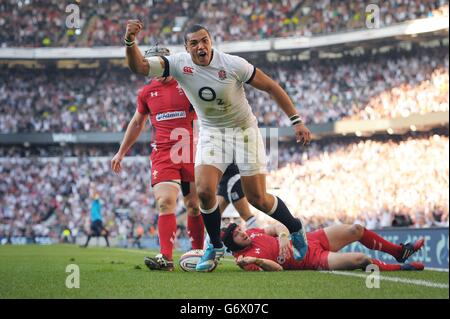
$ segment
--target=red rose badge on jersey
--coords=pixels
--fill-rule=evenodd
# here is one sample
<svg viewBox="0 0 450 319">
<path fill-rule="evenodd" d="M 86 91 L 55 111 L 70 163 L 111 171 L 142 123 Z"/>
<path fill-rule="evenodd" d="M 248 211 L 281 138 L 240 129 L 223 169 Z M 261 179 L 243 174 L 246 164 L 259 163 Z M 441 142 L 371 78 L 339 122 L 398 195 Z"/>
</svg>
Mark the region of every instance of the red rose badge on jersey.
<svg viewBox="0 0 450 319">
<path fill-rule="evenodd" d="M 219 79 L 221 80 L 225 80 L 227 78 L 226 71 L 224 70 L 220 70 L 218 73 Z"/>
</svg>

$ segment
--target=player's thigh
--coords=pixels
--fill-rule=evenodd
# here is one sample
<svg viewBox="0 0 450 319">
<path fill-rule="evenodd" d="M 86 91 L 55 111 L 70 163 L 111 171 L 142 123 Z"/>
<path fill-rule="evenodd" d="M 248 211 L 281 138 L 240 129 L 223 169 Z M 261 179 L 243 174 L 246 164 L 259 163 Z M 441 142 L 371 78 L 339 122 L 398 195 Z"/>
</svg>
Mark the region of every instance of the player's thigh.
<svg viewBox="0 0 450 319">
<path fill-rule="evenodd" d="M 243 138 L 236 137 L 235 158 L 235 162 L 238 167 L 241 176 L 250 176 L 267 173 L 267 165 L 268 161 L 265 150 L 264 142 L 259 129 L 256 124 L 255 126 L 251 127 L 244 131 L 245 133 Z"/>
<path fill-rule="evenodd" d="M 329 270 L 351 270 L 360 269 L 364 267 L 369 261 L 368 257 L 361 253 L 343 253 L 329 252 L 328 257 L 328 264 Z"/>
<path fill-rule="evenodd" d="M 257 202 L 266 196 L 267 191 L 266 190 L 266 174 L 257 174 L 252 176 L 241 176 L 241 180 L 243 191 L 249 202 L 251 203 L 255 201 Z"/>
<path fill-rule="evenodd" d="M 206 128 L 202 128 L 199 133 L 198 142 L 196 149 L 195 162 L 195 177 L 197 181 L 197 168 L 203 166 L 212 166 L 219 170 L 223 174 L 231 163 L 233 162 L 233 156 L 234 146 L 232 142 L 225 142 L 226 134 L 219 130 L 213 130 Z"/>
<path fill-rule="evenodd" d="M 152 152 L 150 159 L 151 159 L 151 169 L 152 185 L 154 185 L 161 182 L 173 180 L 182 180 L 182 175 L 183 163 L 173 163 L 171 152 L 164 150 Z"/>
<path fill-rule="evenodd" d="M 157 184 L 153 186 L 154 195 L 161 211 L 161 213 L 169 212 L 173 212 L 173 209 L 175 209 L 177 200 L 180 190 L 179 181 L 166 181 Z"/>
<path fill-rule="evenodd" d="M 357 241 L 357 237 L 355 233 L 355 225 L 349 225 L 344 224 L 340 225 L 335 225 L 324 228 L 324 231 L 328 239 L 329 245 L 329 250 L 333 252 L 337 252 L 346 246 L 356 241 Z"/>
<path fill-rule="evenodd" d="M 221 170 L 215 166 L 211 165 L 199 165 L 195 167 L 195 184 L 197 193 L 200 198 L 204 193 L 213 194 L 215 198 L 217 186 L 223 174 Z"/>
</svg>

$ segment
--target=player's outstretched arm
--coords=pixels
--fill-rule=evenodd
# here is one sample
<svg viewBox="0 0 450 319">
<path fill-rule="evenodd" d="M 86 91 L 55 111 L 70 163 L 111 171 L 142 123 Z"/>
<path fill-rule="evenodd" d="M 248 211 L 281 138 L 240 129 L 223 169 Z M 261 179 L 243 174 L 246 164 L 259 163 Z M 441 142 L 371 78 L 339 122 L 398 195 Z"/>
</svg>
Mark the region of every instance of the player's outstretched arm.
<svg viewBox="0 0 450 319">
<path fill-rule="evenodd" d="M 250 83 L 253 87 L 266 92 L 274 99 L 277 104 L 291 120 L 294 123 L 298 123 L 294 125 L 297 142 L 307 144 L 311 141 L 311 133 L 307 127 L 302 123 L 294 105 L 287 93 L 281 88 L 281 86 L 259 69 L 257 67 L 255 75 L 253 79 Z"/>
<path fill-rule="evenodd" d="M 147 75 L 149 70 L 148 64 L 138 47 L 137 42 L 137 36 L 143 27 L 143 23 L 138 20 L 128 20 L 126 28 L 125 39 L 124 39 L 126 47 L 126 60 L 129 67 L 131 71 L 138 74 Z"/>
<path fill-rule="evenodd" d="M 126 30 L 125 36 L 126 54 L 126 60 L 129 67 L 131 71 L 137 74 L 148 76 L 158 77 L 163 76 L 165 68 L 165 61 L 161 58 L 156 56 L 145 58 L 138 47 L 137 42 L 137 36 L 140 31 L 143 27 L 143 23 L 138 20 L 128 20 Z"/>
<path fill-rule="evenodd" d="M 144 115 L 136 111 L 128 126 L 122 142 L 118 151 L 111 161 L 111 169 L 116 173 L 121 172 L 121 162 L 125 155 L 131 147 L 133 145 L 134 145 L 141 133 L 145 127 L 145 123 L 149 115 Z"/>
<path fill-rule="evenodd" d="M 281 271 L 283 270 L 282 266 L 273 261 L 268 259 L 252 257 L 248 256 L 244 257 L 240 255 L 236 261 L 236 262 L 238 266 L 246 270 L 246 266 L 253 265 L 255 265 L 265 271 Z"/>
</svg>

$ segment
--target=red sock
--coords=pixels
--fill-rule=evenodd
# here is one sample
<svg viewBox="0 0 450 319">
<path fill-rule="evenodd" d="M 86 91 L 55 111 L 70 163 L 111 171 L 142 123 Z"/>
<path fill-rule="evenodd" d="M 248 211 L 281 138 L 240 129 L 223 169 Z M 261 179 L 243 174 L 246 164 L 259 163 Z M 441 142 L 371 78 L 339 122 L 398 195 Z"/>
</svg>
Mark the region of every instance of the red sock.
<svg viewBox="0 0 450 319">
<path fill-rule="evenodd" d="M 168 214 L 160 215 L 158 221 L 158 229 L 160 245 L 160 252 L 169 260 L 173 260 L 173 250 L 176 232 L 177 228 L 176 221 L 176 217 L 174 213 Z"/>
<path fill-rule="evenodd" d="M 358 241 L 366 247 L 372 250 L 377 250 L 385 252 L 393 256 L 393 257 L 397 257 L 402 253 L 402 248 L 400 245 L 394 244 L 386 240 L 374 232 L 371 231 L 364 228 L 364 232 L 362 238 Z"/>
<path fill-rule="evenodd" d="M 204 235 L 204 224 L 202 215 L 201 214 L 197 216 L 192 216 L 188 215 L 187 222 L 187 229 L 190 240 L 191 241 L 192 249 L 202 249 L 203 247 Z"/>
<path fill-rule="evenodd" d="M 401 265 L 399 264 L 387 264 L 381 261 L 376 259 L 372 259 L 372 264 L 374 264 L 378 266 L 381 272 L 382 271 L 396 271 L 401 270 Z"/>
</svg>

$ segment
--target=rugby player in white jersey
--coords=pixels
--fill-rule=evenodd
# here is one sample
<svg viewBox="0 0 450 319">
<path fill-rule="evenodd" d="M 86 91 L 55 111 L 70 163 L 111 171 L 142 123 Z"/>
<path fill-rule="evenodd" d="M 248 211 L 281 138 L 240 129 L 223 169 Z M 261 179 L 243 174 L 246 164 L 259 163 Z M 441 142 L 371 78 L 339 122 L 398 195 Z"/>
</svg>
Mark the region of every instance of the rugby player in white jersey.
<svg viewBox="0 0 450 319">
<path fill-rule="evenodd" d="M 143 25 L 139 20 L 128 20 L 125 38 L 127 62 L 130 69 L 135 73 L 153 77 L 172 76 L 177 80 L 196 111 L 200 124 L 199 136 L 195 161 L 195 182 L 205 226 L 211 241 L 196 268 L 199 271 L 208 271 L 226 251 L 220 237 L 220 229 L 221 217 L 216 196 L 216 190 L 223 173 L 231 163 L 236 162 L 240 172 L 243 190 L 250 204 L 279 221 L 288 228 L 293 245 L 294 256 L 295 260 L 302 260 L 307 252 L 308 246 L 305 231 L 300 219 L 294 218 L 282 200 L 266 192 L 267 161 L 262 137 L 257 125 L 257 121 L 245 96 L 244 82 L 268 93 L 291 120 L 297 141 L 305 145 L 311 141 L 311 133 L 302 122 L 289 96 L 276 82 L 242 58 L 220 52 L 212 48 L 212 39 L 207 29 L 199 25 L 192 26 L 185 33 L 185 47 L 187 52 L 164 57 L 144 58 L 136 43 L 136 37 Z"/>
</svg>

